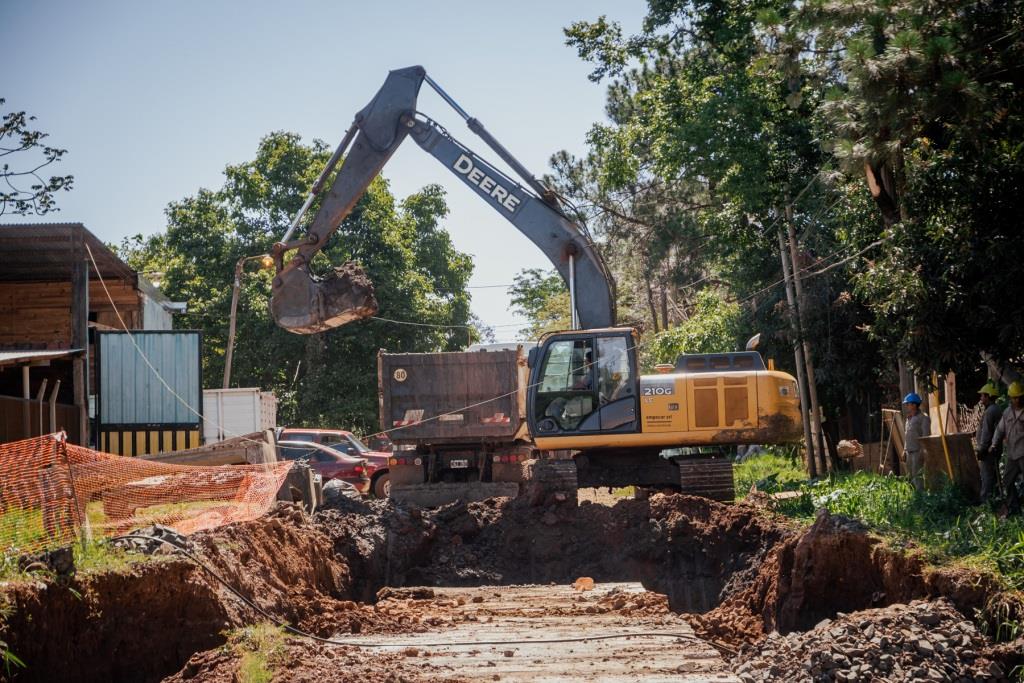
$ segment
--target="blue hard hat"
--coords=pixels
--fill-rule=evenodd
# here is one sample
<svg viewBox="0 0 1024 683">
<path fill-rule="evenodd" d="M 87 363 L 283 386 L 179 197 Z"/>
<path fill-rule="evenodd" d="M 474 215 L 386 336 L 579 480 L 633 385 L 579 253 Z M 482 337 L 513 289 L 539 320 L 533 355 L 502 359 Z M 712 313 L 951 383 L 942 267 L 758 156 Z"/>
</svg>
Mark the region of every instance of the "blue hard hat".
<svg viewBox="0 0 1024 683">
<path fill-rule="evenodd" d="M 922 399 L 916 392 L 912 392 L 904 396 L 903 403 L 910 403 L 919 405 L 922 403 Z"/>
</svg>

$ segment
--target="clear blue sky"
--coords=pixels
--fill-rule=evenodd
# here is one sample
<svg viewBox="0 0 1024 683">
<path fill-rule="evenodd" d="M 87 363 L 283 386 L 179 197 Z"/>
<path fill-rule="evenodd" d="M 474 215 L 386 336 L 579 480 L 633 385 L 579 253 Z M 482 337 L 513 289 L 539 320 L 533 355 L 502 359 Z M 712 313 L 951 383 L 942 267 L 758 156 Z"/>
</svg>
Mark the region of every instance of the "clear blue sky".
<svg viewBox="0 0 1024 683">
<path fill-rule="evenodd" d="M 583 152 L 585 132 L 603 117 L 604 87 L 586 79 L 589 69 L 565 43 L 562 29 L 573 21 L 607 15 L 635 32 L 647 6 L 642 0 L 571 2 L 525 0 L 517 3 L 459 2 L 282 2 L 278 1 L 50 2 L 43 0 L 0 0 L 0 41 L 5 73 L 0 93 L 8 108 L 34 113 L 39 128 L 50 133 L 49 143 L 70 150 L 56 172 L 75 174 L 75 190 L 59 197 L 60 212 L 39 220 L 80 221 L 104 241 L 119 242 L 125 236 L 163 231 L 166 203 L 195 193 L 199 187 L 220 187 L 224 166 L 251 158 L 262 135 L 274 130 L 289 130 L 336 145 L 354 115 L 372 97 L 390 69 L 420 64 L 468 111 L 475 116 L 538 176 L 546 171 L 549 155 L 560 149 Z M 475 257 L 474 285 L 508 284 L 520 268 L 549 266 L 534 246 L 410 141 L 383 171 L 400 198 L 433 181 L 447 188 L 451 213 L 447 225 L 457 247 Z M 512 339 L 516 330 L 506 290 L 473 288 L 473 311 L 503 339 Z M 495 158 L 436 94 L 424 87 L 419 106 L 487 159 Z"/>
</svg>

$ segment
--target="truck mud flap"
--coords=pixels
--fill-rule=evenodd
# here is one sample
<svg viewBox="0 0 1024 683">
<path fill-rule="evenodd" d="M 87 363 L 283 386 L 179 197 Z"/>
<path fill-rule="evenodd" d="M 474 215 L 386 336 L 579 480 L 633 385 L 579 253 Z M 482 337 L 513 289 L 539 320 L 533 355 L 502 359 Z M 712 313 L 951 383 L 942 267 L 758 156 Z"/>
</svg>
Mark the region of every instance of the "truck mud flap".
<svg viewBox="0 0 1024 683">
<path fill-rule="evenodd" d="M 474 502 L 498 497 L 515 498 L 519 496 L 519 484 L 515 482 L 472 482 L 468 483 L 444 483 L 391 486 L 390 498 L 397 503 L 426 508 L 436 507 L 457 501 Z"/>
<path fill-rule="evenodd" d="M 699 496 L 722 502 L 733 502 L 735 498 L 735 489 L 732 459 L 726 457 L 716 458 L 687 458 L 676 460 L 679 467 L 681 493 L 689 495 Z"/>
</svg>

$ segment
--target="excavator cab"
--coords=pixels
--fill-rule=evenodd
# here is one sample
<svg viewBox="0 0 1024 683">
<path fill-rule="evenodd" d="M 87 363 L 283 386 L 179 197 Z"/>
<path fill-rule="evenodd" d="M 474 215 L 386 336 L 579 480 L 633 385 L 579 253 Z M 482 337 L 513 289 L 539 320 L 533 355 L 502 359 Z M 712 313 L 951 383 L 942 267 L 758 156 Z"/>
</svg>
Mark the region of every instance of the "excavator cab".
<svg viewBox="0 0 1024 683">
<path fill-rule="evenodd" d="M 529 361 L 531 374 L 527 398 L 528 422 L 531 434 L 542 439 L 604 434 L 627 434 L 639 431 L 638 389 L 639 382 L 635 332 L 628 328 L 609 328 L 596 330 L 562 332 L 548 335 L 530 352 Z"/>
</svg>

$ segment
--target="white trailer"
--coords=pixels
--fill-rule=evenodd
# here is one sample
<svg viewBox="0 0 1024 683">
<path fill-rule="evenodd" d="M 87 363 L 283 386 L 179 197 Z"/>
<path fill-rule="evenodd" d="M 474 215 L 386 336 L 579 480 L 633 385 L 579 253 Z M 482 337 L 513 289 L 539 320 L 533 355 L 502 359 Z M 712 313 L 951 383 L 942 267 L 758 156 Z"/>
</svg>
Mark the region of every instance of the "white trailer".
<svg viewBox="0 0 1024 683">
<path fill-rule="evenodd" d="M 275 428 L 276 424 L 277 398 L 272 392 L 264 392 L 257 388 L 230 388 L 203 390 L 203 444 L 210 444 L 234 437 Z"/>
</svg>

